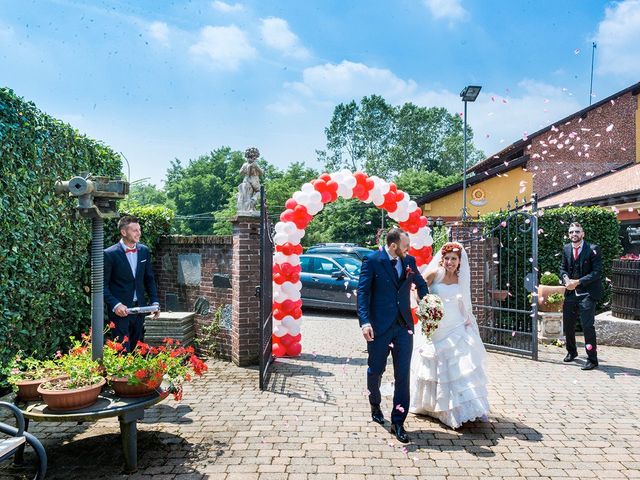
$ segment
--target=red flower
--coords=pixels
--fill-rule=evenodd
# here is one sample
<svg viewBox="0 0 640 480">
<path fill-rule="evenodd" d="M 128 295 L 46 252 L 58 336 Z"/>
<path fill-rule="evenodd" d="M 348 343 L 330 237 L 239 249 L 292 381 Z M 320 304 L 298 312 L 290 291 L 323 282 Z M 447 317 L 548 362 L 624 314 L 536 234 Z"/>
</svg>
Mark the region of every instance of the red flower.
<svg viewBox="0 0 640 480">
<path fill-rule="evenodd" d="M 181 387 L 180 388 L 173 392 L 174 400 L 179 401 L 181 401 L 183 397 L 183 391 Z"/>
<path fill-rule="evenodd" d="M 208 371 L 208 366 L 201 360 L 196 356 L 192 355 L 189 360 L 193 369 L 194 373 L 199 376 L 202 376 L 204 372 Z"/>
<path fill-rule="evenodd" d="M 115 323 L 112 321 L 111 321 L 108 326 L 109 329 L 115 329 L 116 327 Z"/>
<path fill-rule="evenodd" d="M 174 343 L 174 339 L 167 337 L 163 339 L 163 343 L 165 343 L 167 345 L 172 345 Z"/>
<path fill-rule="evenodd" d="M 129 338 L 128 336 L 124 336 L 122 343 L 127 343 L 129 342 Z"/>
<path fill-rule="evenodd" d="M 149 373 L 147 369 L 141 369 L 135 372 L 135 374 L 136 378 L 141 381 L 145 380 L 148 377 Z"/>
<path fill-rule="evenodd" d="M 136 347 L 137 348 L 139 349 L 141 355 L 145 355 L 149 352 L 150 348 L 149 345 L 140 341 L 138 341 Z"/>
</svg>

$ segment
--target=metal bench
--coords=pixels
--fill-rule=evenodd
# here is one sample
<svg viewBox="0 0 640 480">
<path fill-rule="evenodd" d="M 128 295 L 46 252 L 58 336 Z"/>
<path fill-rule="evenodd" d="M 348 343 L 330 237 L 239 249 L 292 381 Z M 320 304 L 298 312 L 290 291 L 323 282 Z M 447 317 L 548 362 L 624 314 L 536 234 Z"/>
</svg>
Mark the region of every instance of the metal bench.
<svg viewBox="0 0 640 480">
<path fill-rule="evenodd" d="M 9 438 L 0 439 L 0 462 L 9 459 L 15 455 L 15 463 L 19 464 L 22 463 L 25 444 L 29 444 L 35 452 L 38 459 L 37 472 L 34 478 L 40 480 L 45 478 L 47 467 L 47 456 L 43 446 L 38 439 L 26 431 L 26 422 L 22 412 L 19 408 L 10 403 L 0 401 L 0 408 L 4 408 L 10 410 L 16 419 L 16 427 L 0 422 L 0 432 L 9 435 Z"/>
</svg>

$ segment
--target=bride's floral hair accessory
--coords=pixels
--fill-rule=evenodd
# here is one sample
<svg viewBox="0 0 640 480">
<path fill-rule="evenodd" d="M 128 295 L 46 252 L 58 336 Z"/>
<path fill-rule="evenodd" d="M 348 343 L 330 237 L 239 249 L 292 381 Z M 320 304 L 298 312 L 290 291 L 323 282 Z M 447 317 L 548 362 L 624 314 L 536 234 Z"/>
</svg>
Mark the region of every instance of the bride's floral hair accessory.
<svg viewBox="0 0 640 480">
<path fill-rule="evenodd" d="M 448 242 L 443 245 L 443 246 L 440 251 L 443 257 L 447 254 L 450 253 L 455 253 L 460 259 L 463 248 L 463 247 L 460 243 L 454 242 Z"/>
</svg>

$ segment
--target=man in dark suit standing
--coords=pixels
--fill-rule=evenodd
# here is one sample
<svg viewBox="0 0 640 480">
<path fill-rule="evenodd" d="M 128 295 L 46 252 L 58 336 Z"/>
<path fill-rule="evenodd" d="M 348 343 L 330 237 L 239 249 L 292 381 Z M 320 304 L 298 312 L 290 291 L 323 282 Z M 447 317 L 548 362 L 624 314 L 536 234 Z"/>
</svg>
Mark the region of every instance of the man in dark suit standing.
<svg viewBox="0 0 640 480">
<path fill-rule="evenodd" d="M 104 250 L 104 297 L 109 313 L 109 320 L 116 324 L 112 332 L 113 337 L 124 343 L 126 350 L 130 353 L 136 346 L 138 341 L 144 341 L 144 320 L 145 314 L 129 314 L 128 308 L 148 306 L 145 296 L 145 290 L 148 295 L 150 304 L 159 306 L 156 284 L 153 273 L 149 249 L 139 242 L 141 235 L 141 229 L 137 217 L 126 216 L 119 219 L 118 226 L 121 236 L 121 241 Z M 154 319 L 160 314 L 159 309 L 155 314 Z"/>
<path fill-rule="evenodd" d="M 563 321 L 567 352 L 564 362 L 572 362 L 578 355 L 575 336 L 575 327 L 578 316 L 583 329 L 585 340 L 585 349 L 588 360 L 581 370 L 592 370 L 598 366 L 596 337 L 594 322 L 596 304 L 603 294 L 602 278 L 602 261 L 598 247 L 584 240 L 585 233 L 579 222 L 573 222 L 569 227 L 569 236 L 571 243 L 564 246 L 560 271 L 566 290 L 563 311 Z"/>
<path fill-rule="evenodd" d="M 380 385 L 390 351 L 393 359 L 395 384 L 391 422 L 391 431 L 401 443 L 407 443 L 409 439 L 403 425 L 409 410 L 410 394 L 410 366 L 413 347 L 413 321 L 410 308 L 410 296 L 411 286 L 415 283 L 420 299 L 428 293 L 427 283 L 419 272 L 414 258 L 406 254 L 409 248 L 409 236 L 399 228 L 392 228 L 386 236 L 386 248 L 365 257 L 362 265 L 357 292 L 357 304 L 359 321 L 363 335 L 367 342 L 368 356 L 367 384 L 373 421 L 384 425 L 384 417 L 380 407 L 381 400 Z"/>
</svg>

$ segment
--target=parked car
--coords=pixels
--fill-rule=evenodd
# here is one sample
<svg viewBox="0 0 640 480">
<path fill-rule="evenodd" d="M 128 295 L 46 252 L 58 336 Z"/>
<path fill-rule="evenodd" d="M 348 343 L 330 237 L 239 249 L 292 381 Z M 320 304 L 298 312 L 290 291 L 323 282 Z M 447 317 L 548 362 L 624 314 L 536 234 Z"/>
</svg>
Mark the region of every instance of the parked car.
<svg viewBox="0 0 640 480">
<path fill-rule="evenodd" d="M 302 254 L 300 258 L 302 270 L 300 276 L 302 287 L 301 293 L 303 306 L 327 309 L 347 310 L 356 311 L 356 293 L 362 261 L 350 255 L 334 256 L 315 254 Z"/>
<path fill-rule="evenodd" d="M 320 254 L 333 257 L 335 256 L 346 255 L 362 260 L 373 251 L 371 250 L 353 243 L 320 243 L 309 248 L 306 253 L 313 254 Z"/>
</svg>

